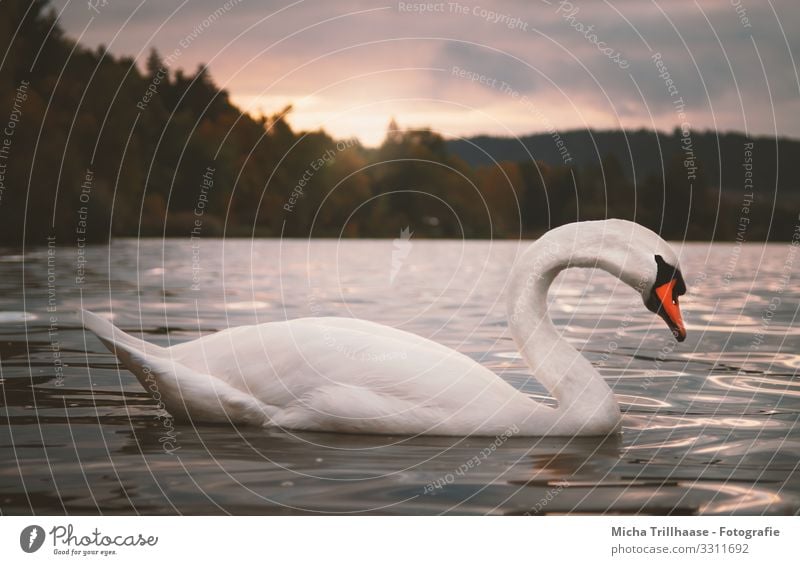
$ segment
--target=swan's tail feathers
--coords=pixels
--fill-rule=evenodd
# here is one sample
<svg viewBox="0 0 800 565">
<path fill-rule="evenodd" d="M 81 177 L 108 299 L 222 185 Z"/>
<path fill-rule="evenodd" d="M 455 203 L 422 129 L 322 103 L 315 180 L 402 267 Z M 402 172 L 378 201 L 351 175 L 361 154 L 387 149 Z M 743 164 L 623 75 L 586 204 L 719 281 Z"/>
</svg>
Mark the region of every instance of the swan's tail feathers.
<svg viewBox="0 0 800 565">
<path fill-rule="evenodd" d="M 128 335 L 100 316 L 84 310 L 82 314 L 84 326 L 96 334 L 108 349 L 115 354 L 122 364 L 135 375 L 148 394 L 176 419 L 184 421 L 255 424 L 268 425 L 275 408 L 263 404 L 252 396 L 211 375 L 198 372 L 173 359 L 169 350 Z"/>
<path fill-rule="evenodd" d="M 109 321 L 102 317 L 87 310 L 82 310 L 80 315 L 85 328 L 91 330 L 103 343 L 110 351 L 119 357 L 119 350 L 125 351 L 132 350 L 140 350 L 151 355 L 155 355 L 164 356 L 168 355 L 166 349 L 157 345 L 143 341 L 124 332 L 115 326 Z"/>
</svg>

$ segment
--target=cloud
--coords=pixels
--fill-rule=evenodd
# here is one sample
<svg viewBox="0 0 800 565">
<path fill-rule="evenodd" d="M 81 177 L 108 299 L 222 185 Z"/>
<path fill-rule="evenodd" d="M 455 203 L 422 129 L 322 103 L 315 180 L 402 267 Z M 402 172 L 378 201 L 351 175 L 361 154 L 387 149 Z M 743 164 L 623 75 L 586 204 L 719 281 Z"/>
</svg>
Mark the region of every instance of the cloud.
<svg viewBox="0 0 800 565">
<path fill-rule="evenodd" d="M 503 82 L 529 99 L 561 129 L 580 127 L 656 127 L 670 130 L 677 122 L 673 99 L 651 56 L 658 51 L 685 104 L 694 127 L 800 136 L 800 86 L 794 64 L 800 61 L 799 12 L 790 0 L 769 3 L 726 0 L 675 3 L 620 0 L 605 2 L 515 1 L 476 3 L 443 2 L 439 12 L 419 14 L 410 2 L 230 2 L 234 4 L 182 52 L 176 64 L 192 71 L 200 61 L 209 63 L 212 75 L 236 99 L 268 112 L 291 100 L 299 102 L 292 122 L 299 127 L 325 127 L 340 136 L 355 134 L 377 143 L 390 116 L 395 115 L 401 124 L 427 125 L 456 136 L 484 132 L 525 134 L 543 127 L 539 116 L 497 85 Z M 90 23 L 82 40 L 86 45 L 107 44 L 113 53 L 145 57 L 152 45 L 167 54 L 223 4 L 220 0 L 164 0 L 135 6 L 111 1 L 95 15 L 81 1 L 66 4 L 61 24 L 75 38 Z M 495 80 L 492 86 L 452 75 L 455 66 Z M 68 0 L 53 3 L 59 11 Z"/>
</svg>

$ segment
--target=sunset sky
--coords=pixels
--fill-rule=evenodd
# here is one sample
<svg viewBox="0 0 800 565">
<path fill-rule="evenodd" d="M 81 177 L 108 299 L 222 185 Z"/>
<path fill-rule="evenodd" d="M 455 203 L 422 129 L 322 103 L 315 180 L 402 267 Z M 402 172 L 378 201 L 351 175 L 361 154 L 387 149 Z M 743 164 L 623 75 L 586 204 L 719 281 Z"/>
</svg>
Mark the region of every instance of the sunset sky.
<svg viewBox="0 0 800 565">
<path fill-rule="evenodd" d="M 289 103 L 295 105 L 289 121 L 297 129 L 323 128 L 338 137 L 357 136 L 367 145 L 379 144 L 392 117 L 402 126 L 428 126 L 451 138 L 478 134 L 521 135 L 555 129 L 641 127 L 671 130 L 680 122 L 678 105 L 684 104 L 685 119 L 695 129 L 743 130 L 752 134 L 800 136 L 800 82 L 796 65 L 800 60 L 800 13 L 793 0 L 763 2 L 731 0 L 670 2 L 619 0 L 603 2 L 524 1 L 460 3 L 282 1 L 216 0 L 105 1 L 91 0 L 98 8 L 90 8 L 85 0 L 59 0 L 52 2 L 67 33 L 89 47 L 105 44 L 114 54 L 132 56 L 142 63 L 154 46 L 166 57 L 174 53 L 171 67 L 193 71 L 200 62 L 207 63 L 216 82 L 229 91 L 234 102 L 253 114 L 276 112 Z"/>
</svg>

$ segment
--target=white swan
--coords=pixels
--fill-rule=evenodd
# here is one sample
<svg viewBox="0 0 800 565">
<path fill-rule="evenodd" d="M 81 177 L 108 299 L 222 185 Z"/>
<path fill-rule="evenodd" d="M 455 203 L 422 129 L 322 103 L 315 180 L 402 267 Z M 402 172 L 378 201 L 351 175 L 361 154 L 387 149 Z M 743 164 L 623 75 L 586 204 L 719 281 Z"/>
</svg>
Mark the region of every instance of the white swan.
<svg viewBox="0 0 800 565">
<path fill-rule="evenodd" d="M 550 284 L 561 270 L 569 267 L 602 268 L 639 291 L 647 308 L 662 316 L 680 342 L 686 337 L 677 299 L 686 290 L 675 253 L 657 234 L 635 223 L 617 220 L 572 223 L 549 231 L 521 255 L 510 276 L 507 305 L 511 334 L 534 375 L 558 401 L 558 408 L 538 403 L 465 355 L 417 335 L 363 320 L 347 318 L 305 318 L 229 329 L 166 349 L 134 338 L 97 315 L 84 311 L 83 321 L 138 379 L 147 391 L 177 419 L 284 427 L 289 429 L 361 433 L 462 435 L 604 435 L 618 430 L 621 416 L 612 391 L 593 366 L 559 335 L 548 316 L 546 298 Z"/>
</svg>

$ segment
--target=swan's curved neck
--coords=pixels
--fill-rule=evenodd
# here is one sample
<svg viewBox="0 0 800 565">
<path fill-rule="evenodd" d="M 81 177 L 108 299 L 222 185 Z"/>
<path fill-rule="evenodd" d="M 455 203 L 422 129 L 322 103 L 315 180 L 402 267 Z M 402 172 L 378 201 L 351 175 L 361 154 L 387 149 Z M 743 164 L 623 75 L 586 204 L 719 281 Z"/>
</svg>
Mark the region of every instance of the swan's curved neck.
<svg viewBox="0 0 800 565">
<path fill-rule="evenodd" d="M 609 431 L 617 426 L 620 418 L 619 408 L 609 387 L 590 362 L 563 338 L 553 325 L 547 309 L 547 293 L 558 272 L 570 267 L 601 268 L 631 284 L 636 275 L 625 268 L 625 253 L 589 229 L 575 229 L 565 226 L 545 235 L 530 246 L 520 257 L 511 274 L 507 308 L 511 333 L 524 358 L 536 377 L 558 401 L 559 428 L 581 428 L 585 432 L 595 429 Z"/>
</svg>

